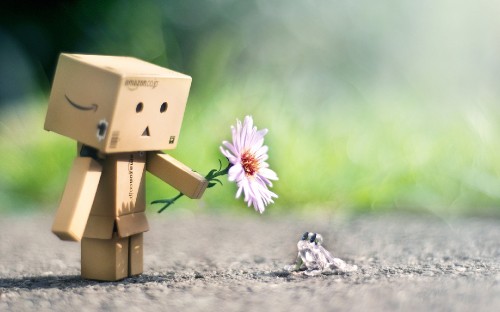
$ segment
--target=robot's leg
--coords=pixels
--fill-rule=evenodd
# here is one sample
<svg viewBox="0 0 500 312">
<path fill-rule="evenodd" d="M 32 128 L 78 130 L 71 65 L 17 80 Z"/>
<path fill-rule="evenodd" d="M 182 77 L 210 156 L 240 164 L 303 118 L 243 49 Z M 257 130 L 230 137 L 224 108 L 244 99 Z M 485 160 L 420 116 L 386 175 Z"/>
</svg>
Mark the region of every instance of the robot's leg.
<svg viewBox="0 0 500 312">
<path fill-rule="evenodd" d="M 87 279 L 106 281 L 116 281 L 124 278 L 129 275 L 129 237 L 121 238 L 114 232 L 112 239 L 105 239 L 83 238 L 81 246 L 81 272 L 82 278 Z"/>
<path fill-rule="evenodd" d="M 128 275 L 131 276 L 138 275 L 143 272 L 143 233 L 139 233 L 129 237 L 129 258 L 128 262 L 129 266 L 129 270 Z"/>
</svg>

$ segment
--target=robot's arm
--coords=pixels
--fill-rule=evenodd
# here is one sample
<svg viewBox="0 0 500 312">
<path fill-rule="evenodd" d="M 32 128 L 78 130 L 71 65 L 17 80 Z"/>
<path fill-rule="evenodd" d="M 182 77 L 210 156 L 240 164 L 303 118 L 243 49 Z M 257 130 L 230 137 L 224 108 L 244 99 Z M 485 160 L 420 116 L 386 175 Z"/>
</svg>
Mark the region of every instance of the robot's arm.
<svg viewBox="0 0 500 312">
<path fill-rule="evenodd" d="M 63 195 L 52 226 L 52 232 L 58 236 L 62 240 L 67 240 L 78 241 L 82 238 L 90 212 L 95 196 L 102 172 L 102 167 L 97 161 L 90 157 L 77 157 L 73 163 Z"/>
<path fill-rule="evenodd" d="M 201 198 L 208 185 L 208 181 L 203 177 L 169 155 L 158 152 L 148 152 L 147 156 L 146 169 L 150 172 L 182 193 L 190 198 L 195 199 Z"/>
</svg>

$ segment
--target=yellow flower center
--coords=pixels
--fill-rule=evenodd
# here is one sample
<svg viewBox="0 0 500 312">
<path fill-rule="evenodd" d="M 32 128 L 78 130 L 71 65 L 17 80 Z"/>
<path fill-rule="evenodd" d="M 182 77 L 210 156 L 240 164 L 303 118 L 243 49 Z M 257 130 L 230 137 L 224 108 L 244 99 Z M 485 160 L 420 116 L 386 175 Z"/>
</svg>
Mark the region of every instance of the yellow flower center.
<svg viewBox="0 0 500 312">
<path fill-rule="evenodd" d="M 259 163 L 257 159 L 249 151 L 245 151 L 241 156 L 241 163 L 247 177 L 248 176 L 253 176 L 259 169 Z"/>
</svg>

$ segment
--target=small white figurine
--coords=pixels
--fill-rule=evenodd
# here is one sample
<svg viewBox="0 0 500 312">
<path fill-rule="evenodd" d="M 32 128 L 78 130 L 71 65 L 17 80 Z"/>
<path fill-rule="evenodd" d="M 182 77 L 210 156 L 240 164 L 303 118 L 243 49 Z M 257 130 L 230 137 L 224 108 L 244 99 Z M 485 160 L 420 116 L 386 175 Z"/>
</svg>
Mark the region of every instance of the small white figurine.
<svg viewBox="0 0 500 312">
<path fill-rule="evenodd" d="M 295 265 L 289 265 L 285 267 L 285 270 L 292 271 L 300 271 L 309 276 L 314 276 L 326 272 L 351 272 L 357 270 L 357 266 L 348 264 L 338 258 L 334 258 L 322 245 L 323 239 L 321 235 L 317 233 L 305 232 L 300 240 L 297 244 L 298 250 L 298 256 Z"/>
</svg>

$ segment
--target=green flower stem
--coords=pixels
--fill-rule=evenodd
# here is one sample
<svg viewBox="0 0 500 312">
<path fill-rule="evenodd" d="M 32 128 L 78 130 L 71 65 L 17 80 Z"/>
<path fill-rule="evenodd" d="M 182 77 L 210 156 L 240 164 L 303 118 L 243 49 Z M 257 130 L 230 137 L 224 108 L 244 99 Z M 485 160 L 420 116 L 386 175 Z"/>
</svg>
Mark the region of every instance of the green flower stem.
<svg viewBox="0 0 500 312">
<path fill-rule="evenodd" d="M 178 195 L 174 197 L 169 199 L 159 200 L 152 201 L 151 204 L 155 204 L 160 203 L 166 204 L 157 212 L 160 213 L 167 208 L 184 195 L 183 193 L 179 193 Z"/>
<path fill-rule="evenodd" d="M 210 188 L 214 186 L 218 183 L 222 186 L 222 182 L 217 178 L 221 176 L 227 175 L 232 165 L 229 161 L 228 164 L 223 170 L 222 168 L 222 164 L 219 159 L 219 169 L 212 169 L 204 178 L 209 182 L 207 188 Z M 152 201 L 151 204 L 165 204 L 158 212 L 159 213 L 163 212 L 167 208 L 174 203 L 180 198 L 184 196 L 183 192 L 178 194 L 178 195 L 172 198 Z"/>
</svg>

